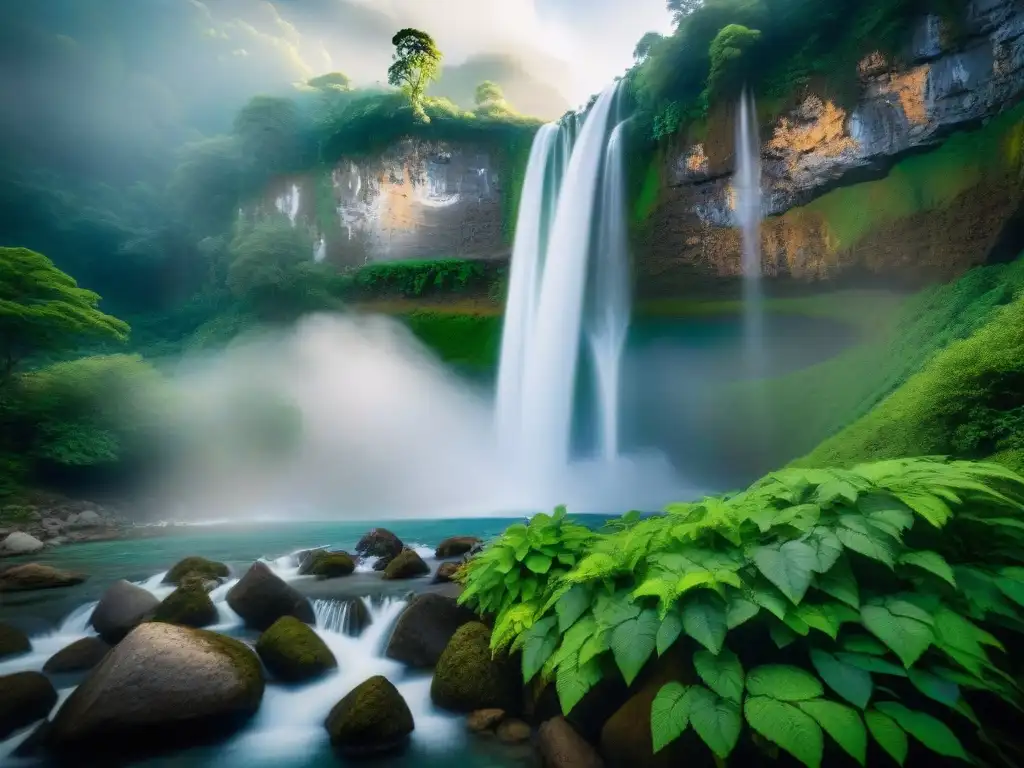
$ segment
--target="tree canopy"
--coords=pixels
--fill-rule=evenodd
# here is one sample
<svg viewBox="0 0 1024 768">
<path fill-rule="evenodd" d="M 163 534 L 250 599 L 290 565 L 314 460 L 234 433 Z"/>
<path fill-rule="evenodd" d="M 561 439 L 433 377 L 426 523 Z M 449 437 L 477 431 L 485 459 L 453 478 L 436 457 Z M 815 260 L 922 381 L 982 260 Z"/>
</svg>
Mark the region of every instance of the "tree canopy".
<svg viewBox="0 0 1024 768">
<path fill-rule="evenodd" d="M 481 83 L 477 86 L 475 93 L 475 102 L 477 106 L 482 106 L 489 103 L 502 102 L 505 100 L 504 93 L 500 86 L 492 81 L 488 80 Z"/>
<path fill-rule="evenodd" d="M 422 119 L 429 120 L 421 104 L 427 86 L 439 76 L 442 55 L 432 37 L 421 30 L 407 28 L 397 32 L 391 41 L 396 50 L 393 56 L 393 62 L 388 71 L 388 81 L 391 85 L 402 88 L 409 97 L 415 113 Z"/>
<path fill-rule="evenodd" d="M 79 287 L 73 278 L 60 270 L 46 256 L 24 248 L 0 248 L 0 385 L 9 379 L 18 364 L 31 354 L 63 349 L 86 337 L 122 341 L 126 340 L 130 329 L 126 323 L 97 309 L 100 298 L 96 293 Z"/>
</svg>

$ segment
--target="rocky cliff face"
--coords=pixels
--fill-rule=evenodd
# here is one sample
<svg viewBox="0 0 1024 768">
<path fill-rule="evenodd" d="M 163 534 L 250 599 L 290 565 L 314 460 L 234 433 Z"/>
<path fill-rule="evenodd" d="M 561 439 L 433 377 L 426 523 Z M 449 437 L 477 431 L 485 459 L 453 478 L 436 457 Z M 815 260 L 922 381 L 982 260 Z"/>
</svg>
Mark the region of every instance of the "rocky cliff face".
<svg viewBox="0 0 1024 768">
<path fill-rule="evenodd" d="M 260 206 L 264 212 L 275 209 L 289 216 L 295 225 L 308 227 L 313 236 L 315 258 L 342 266 L 389 260 L 450 257 L 491 258 L 508 254 L 503 228 L 504 181 L 492 148 L 405 139 L 372 158 L 343 159 L 327 171 L 279 180 L 268 191 Z"/>
<path fill-rule="evenodd" d="M 897 65 L 876 52 L 859 62 L 860 99 L 850 111 L 812 93 L 763 132 L 764 269 L 767 273 L 809 278 L 829 277 L 846 266 L 876 271 L 915 269 L 923 273 L 954 272 L 982 259 L 1019 203 L 1020 147 L 1003 152 L 1002 163 L 981 162 L 982 152 L 963 152 L 965 168 L 951 161 L 932 180 L 914 178 L 916 189 L 903 189 L 926 197 L 934 184 L 949 186 L 949 174 L 962 174 L 970 184 L 908 209 L 902 200 L 889 213 L 906 213 L 851 228 L 847 218 L 856 212 L 835 208 L 853 205 L 857 200 L 831 190 L 875 178 L 883 197 L 886 180 L 899 173 L 902 160 L 944 144 L 957 131 L 976 129 L 1014 105 L 1024 91 L 1024 3 L 1021 0 L 972 0 L 962 32 L 954 37 L 935 16 L 920 20 L 910 49 Z M 719 134 L 716 148 L 702 143 L 686 145 L 664 156 L 660 199 L 646 226 L 647 271 L 651 276 L 684 264 L 708 274 L 739 274 L 739 240 L 734 228 L 731 151 L 722 152 L 723 138 Z M 999 135 L 976 133 L 976 142 L 1012 142 L 1016 124 L 1002 126 Z M 721 121 L 731 149 L 731 118 Z M 906 160 L 920 174 L 925 163 Z"/>
</svg>

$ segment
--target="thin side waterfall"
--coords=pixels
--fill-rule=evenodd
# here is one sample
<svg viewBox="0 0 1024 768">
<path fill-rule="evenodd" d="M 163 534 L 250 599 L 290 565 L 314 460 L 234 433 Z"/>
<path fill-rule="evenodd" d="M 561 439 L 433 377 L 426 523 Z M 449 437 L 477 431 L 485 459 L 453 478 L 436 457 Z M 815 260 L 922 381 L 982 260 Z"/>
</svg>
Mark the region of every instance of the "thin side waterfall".
<svg viewBox="0 0 1024 768">
<path fill-rule="evenodd" d="M 554 223 L 549 238 L 530 353 L 526 358 L 523 381 L 523 445 L 528 447 L 535 466 L 547 471 L 563 468 L 569 462 L 574 395 L 583 317 L 584 298 L 599 173 L 604 154 L 609 120 L 617 89 L 615 85 L 602 93 L 588 115 L 576 141 L 559 193 Z"/>
<path fill-rule="evenodd" d="M 522 444 L 523 406 L 523 377 L 528 348 L 532 340 L 544 254 L 544 219 L 547 214 L 546 189 L 548 171 L 560 132 L 558 125 L 553 123 L 541 126 L 534 140 L 528 164 L 518 215 L 503 329 L 496 409 L 496 428 L 502 447 L 509 452 L 517 451 Z"/>
<path fill-rule="evenodd" d="M 764 374 L 763 322 L 764 314 L 761 280 L 762 273 L 761 258 L 760 226 L 762 215 L 761 163 L 755 99 L 746 88 L 740 98 L 736 128 L 736 149 L 737 163 L 733 186 L 735 197 L 735 213 L 741 229 L 743 288 L 745 358 L 748 376 L 759 377 Z"/>
<path fill-rule="evenodd" d="M 614 461 L 619 455 L 619 418 L 621 363 L 631 315 L 631 299 L 625 205 L 625 172 L 623 130 L 626 122 L 620 122 L 611 133 L 606 150 L 602 189 L 597 257 L 595 266 L 592 305 L 588 321 L 587 338 L 596 374 L 597 394 L 597 421 L 600 429 L 599 454 L 605 461 Z"/>
</svg>

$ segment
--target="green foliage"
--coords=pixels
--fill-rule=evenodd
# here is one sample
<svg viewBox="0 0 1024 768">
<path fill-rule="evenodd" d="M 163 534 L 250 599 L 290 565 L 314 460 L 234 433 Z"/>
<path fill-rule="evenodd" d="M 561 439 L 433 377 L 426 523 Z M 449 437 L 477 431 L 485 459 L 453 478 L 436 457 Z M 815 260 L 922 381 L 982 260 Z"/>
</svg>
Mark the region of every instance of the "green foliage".
<svg viewBox="0 0 1024 768">
<path fill-rule="evenodd" d="M 415 260 L 377 263 L 360 268 L 352 278 L 357 295 L 380 297 L 386 296 L 419 297 L 436 293 L 447 293 L 486 289 L 489 279 L 493 279 L 494 272 L 486 262 L 463 259 L 439 259 L 435 260 Z"/>
<path fill-rule="evenodd" d="M 484 81 L 475 89 L 475 103 L 479 108 L 489 104 L 505 102 L 505 98 L 504 94 L 500 86 L 492 81 Z"/>
<path fill-rule="evenodd" d="M 340 72 L 331 72 L 311 79 L 306 82 L 308 86 L 319 90 L 336 91 L 347 91 L 351 90 L 351 78 Z"/>
<path fill-rule="evenodd" d="M 125 341 L 130 330 L 123 321 L 101 312 L 98 308 L 100 297 L 93 292 L 79 287 L 74 279 L 57 268 L 47 257 L 24 248 L 0 248 L 0 388 L 7 383 L 18 365 L 29 355 L 62 350 L 90 337 Z"/>
<path fill-rule="evenodd" d="M 401 318 L 414 334 L 437 354 L 444 362 L 474 371 L 486 371 L 496 369 L 500 349 L 502 317 L 493 315 L 481 314 L 467 314 L 439 311 L 417 310 Z"/>
<path fill-rule="evenodd" d="M 494 647 L 521 649 L 524 678 L 553 681 L 566 714 L 605 675 L 618 674 L 628 685 L 660 655 L 690 660 L 693 668 L 660 687 L 651 709 L 651 735 L 656 752 L 674 741 L 691 727 L 719 760 L 726 760 L 745 736 L 758 748 L 773 744 L 807 766 L 821 766 L 828 739 L 862 765 L 867 762 L 869 737 L 902 765 L 910 739 L 934 755 L 972 761 L 968 748 L 999 756 L 1007 744 L 975 717 L 972 703 L 1020 709 L 1021 693 L 1004 653 L 1024 630 L 1024 479 L 999 465 L 920 458 L 862 464 L 850 470 L 790 469 L 772 473 L 741 493 L 668 506 L 664 514 L 642 519 L 633 513 L 598 535 L 558 527 L 565 511 L 543 519 L 535 534 L 525 526 L 513 526 L 468 566 L 464 600 L 482 612 L 496 612 Z M 557 574 L 552 572 L 558 556 L 571 547 L 571 561 Z"/>
<path fill-rule="evenodd" d="M 710 70 L 708 76 L 708 93 L 717 96 L 734 96 L 751 74 L 744 62 L 744 54 L 760 39 L 761 31 L 753 30 L 738 24 L 730 24 L 720 30 L 710 45 Z"/>
<path fill-rule="evenodd" d="M 442 56 L 431 36 L 420 30 L 405 27 L 396 34 L 391 41 L 396 50 L 393 56 L 393 62 L 388 71 L 388 83 L 402 89 L 409 99 L 417 119 L 429 123 L 430 118 L 422 107 L 422 102 L 427 86 L 438 77 Z"/>
</svg>

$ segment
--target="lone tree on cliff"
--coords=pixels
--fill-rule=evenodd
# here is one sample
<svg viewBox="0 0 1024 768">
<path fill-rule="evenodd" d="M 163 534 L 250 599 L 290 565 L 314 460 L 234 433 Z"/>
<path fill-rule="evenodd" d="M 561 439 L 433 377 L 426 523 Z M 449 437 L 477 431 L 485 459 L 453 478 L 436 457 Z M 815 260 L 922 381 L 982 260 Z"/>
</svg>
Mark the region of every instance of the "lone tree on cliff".
<svg viewBox="0 0 1024 768">
<path fill-rule="evenodd" d="M 423 107 L 423 99 L 427 86 L 439 76 L 442 55 L 431 36 L 420 30 L 407 28 L 401 30 L 393 37 L 392 42 L 396 49 L 393 58 L 393 62 L 388 71 L 388 82 L 393 86 L 400 87 L 409 97 L 415 116 L 426 123 L 430 120 Z"/>
</svg>

